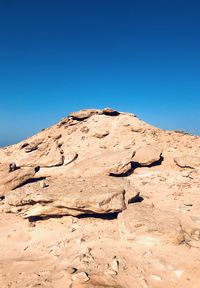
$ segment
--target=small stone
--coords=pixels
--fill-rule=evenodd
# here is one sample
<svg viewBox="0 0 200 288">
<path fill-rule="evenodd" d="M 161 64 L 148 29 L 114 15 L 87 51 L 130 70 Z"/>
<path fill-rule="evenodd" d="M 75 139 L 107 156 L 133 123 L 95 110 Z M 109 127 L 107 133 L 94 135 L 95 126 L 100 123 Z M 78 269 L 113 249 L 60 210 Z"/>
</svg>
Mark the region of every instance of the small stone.
<svg viewBox="0 0 200 288">
<path fill-rule="evenodd" d="M 115 271 L 111 269 L 108 269 L 105 273 L 112 276 L 116 276 L 118 273 Z"/>
<path fill-rule="evenodd" d="M 79 130 L 83 133 L 88 133 L 89 132 L 89 128 L 86 126 L 83 127 Z"/>
<path fill-rule="evenodd" d="M 69 267 L 71 266 L 68 267 L 65 269 L 67 273 L 72 274 L 76 273 L 77 271 L 78 270 L 74 267 Z"/>
<path fill-rule="evenodd" d="M 40 187 L 43 188 L 48 187 L 48 186 L 45 181 L 46 180 L 42 180 L 41 182 L 40 180 Z"/>
<path fill-rule="evenodd" d="M 194 205 L 191 203 L 184 203 L 185 206 L 190 206 L 190 207 Z"/>
<path fill-rule="evenodd" d="M 76 244 L 79 245 L 86 240 L 82 238 L 78 238 L 76 241 Z"/>
<path fill-rule="evenodd" d="M 162 278 L 158 275 L 152 275 L 154 274 L 150 275 L 153 280 L 160 282 L 162 281 Z"/>
<path fill-rule="evenodd" d="M 16 170 L 17 168 L 16 164 L 14 163 L 10 163 L 9 166 L 9 172 L 12 172 Z"/>
<path fill-rule="evenodd" d="M 80 273 L 76 273 L 72 275 L 72 280 L 75 281 L 82 283 L 89 281 L 91 279 L 87 276 L 89 275 L 85 272 L 78 272 Z"/>
<path fill-rule="evenodd" d="M 174 272 L 176 276 L 176 277 L 180 279 L 184 271 L 185 270 L 175 270 Z"/>
<path fill-rule="evenodd" d="M 95 137 L 101 139 L 107 136 L 108 134 L 109 136 L 109 131 L 104 131 L 106 132 L 98 132 L 93 135 L 93 137 Z"/>
<path fill-rule="evenodd" d="M 115 257 L 111 265 L 110 264 L 110 268 L 118 274 L 119 270 L 119 262 Z"/>
</svg>

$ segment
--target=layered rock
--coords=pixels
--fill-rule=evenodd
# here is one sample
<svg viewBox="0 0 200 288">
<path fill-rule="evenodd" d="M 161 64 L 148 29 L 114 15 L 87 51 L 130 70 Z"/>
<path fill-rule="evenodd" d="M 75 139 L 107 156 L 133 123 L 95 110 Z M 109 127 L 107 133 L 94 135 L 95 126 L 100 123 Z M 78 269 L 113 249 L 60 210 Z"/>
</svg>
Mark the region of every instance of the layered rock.
<svg viewBox="0 0 200 288">
<path fill-rule="evenodd" d="M 76 216 L 84 214 L 99 214 L 119 212 L 125 209 L 125 191 L 123 181 L 118 181 L 110 177 L 95 177 L 93 178 L 61 178 L 53 180 L 49 180 L 48 187 L 43 188 L 36 182 L 17 189 L 15 192 L 8 193 L 6 200 L 7 210 L 14 212 L 18 212 L 26 218 L 37 216 L 41 217 L 50 216 L 54 216 L 71 215 Z"/>
<path fill-rule="evenodd" d="M 132 240 L 141 245 L 145 245 L 149 246 L 158 245 L 162 243 L 181 244 L 184 240 L 184 234 L 179 220 L 172 212 L 168 211 L 164 211 L 154 207 L 152 205 L 140 204 L 131 204 L 128 209 L 123 212 L 118 216 L 118 220 L 119 230 L 121 237 L 128 240 Z"/>
<path fill-rule="evenodd" d="M 190 168 L 194 169 L 196 168 L 200 168 L 200 157 L 198 156 L 186 155 L 185 155 L 178 157 L 174 158 L 175 163 L 180 167 L 183 168 Z"/>
<path fill-rule="evenodd" d="M 23 184 L 28 180 L 34 177 L 35 173 L 40 169 L 38 168 L 28 168 L 18 167 L 14 165 L 11 163 L 4 163 L 0 164 L 0 195 L 4 195 L 9 191 L 14 189 Z M 15 168 L 13 169 L 12 167 L 14 166 Z"/>
<path fill-rule="evenodd" d="M 73 175 L 83 175 L 87 177 L 98 175 L 110 175 L 115 176 L 119 175 L 124 174 L 131 170 L 131 165 L 133 157 L 135 153 L 134 151 L 130 150 L 122 150 L 118 151 L 107 151 L 90 158 L 88 158 L 77 163 L 70 172 Z"/>
<path fill-rule="evenodd" d="M 81 110 L 77 112 L 72 112 L 74 113 L 69 114 L 69 116 L 76 120 L 84 120 L 90 117 L 95 114 L 99 114 L 100 110 L 94 109 L 84 109 L 86 110 Z"/>
<path fill-rule="evenodd" d="M 22 152 L 22 154 L 20 154 L 20 159 L 18 156 L 16 160 L 16 161 L 19 166 L 30 167 L 40 166 L 41 167 L 46 167 L 59 166 L 63 164 L 64 162 L 64 158 L 62 152 L 59 147 L 58 143 L 55 141 L 48 141 L 48 139 L 41 139 L 39 142 L 38 140 L 36 145 L 35 141 L 31 143 L 26 146 L 25 147 L 21 146 Z"/>
<path fill-rule="evenodd" d="M 132 114 L 119 112 L 113 109 L 106 108 L 102 110 L 90 109 L 72 113 L 53 126 L 45 129 L 16 145 L 0 148 L 0 198 L 0 278 L 1 286 L 5 288 L 36 287 L 118 287 L 122 288 L 173 287 L 189 286 L 193 288 L 199 287 L 200 231 L 200 222 L 199 211 L 200 207 L 199 190 L 200 177 L 199 162 L 200 137 L 159 129 L 142 121 Z"/>
<path fill-rule="evenodd" d="M 143 146 L 136 150 L 135 157 L 134 155 L 133 161 L 138 163 L 142 166 L 148 166 L 157 162 L 160 161 L 162 152 L 161 148 L 155 143 L 156 144 L 148 145 Z"/>
</svg>

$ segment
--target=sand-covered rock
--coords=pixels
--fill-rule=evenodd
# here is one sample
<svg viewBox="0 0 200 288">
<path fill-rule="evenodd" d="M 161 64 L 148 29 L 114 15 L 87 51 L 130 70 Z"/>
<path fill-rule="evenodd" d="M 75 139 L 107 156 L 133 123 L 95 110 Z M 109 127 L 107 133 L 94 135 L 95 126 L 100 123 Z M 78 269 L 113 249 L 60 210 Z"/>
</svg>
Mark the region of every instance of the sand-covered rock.
<svg viewBox="0 0 200 288">
<path fill-rule="evenodd" d="M 37 216 L 41 217 L 69 215 L 76 216 L 84 214 L 101 214 L 119 212 L 125 209 L 125 191 L 123 181 L 118 181 L 110 177 L 70 178 L 66 178 L 60 177 L 59 179 L 49 180 L 46 188 L 42 189 L 38 183 L 33 183 L 28 186 L 17 189 L 14 193 L 10 193 L 7 195 L 5 203 L 9 206 L 10 211 L 18 212 L 26 218 Z"/>
<path fill-rule="evenodd" d="M 98 114 L 99 112 L 99 110 L 93 109 L 87 109 L 85 110 L 79 110 L 81 111 L 71 113 L 69 116 L 76 120 L 83 120 L 88 118 L 95 114 Z"/>
<path fill-rule="evenodd" d="M 199 288 L 200 278 L 200 199 L 199 195 L 200 183 L 199 157 L 200 153 L 200 137 L 180 132 L 161 130 L 141 120 L 133 114 L 120 112 L 110 108 L 100 109 L 87 109 L 72 113 L 62 119 L 56 124 L 17 144 L 0 148 L 0 284 L 2 288 L 38 287 L 45 288 L 65 287 L 70 288 L 86 287 L 91 288 L 103 287 L 124 288 L 155 288 L 182 287 Z"/>
<path fill-rule="evenodd" d="M 74 175 L 83 175 L 88 177 L 96 175 L 117 175 L 124 174 L 131 170 L 131 165 L 133 157 L 135 153 L 133 150 L 122 150 L 118 151 L 107 151 L 90 158 L 88 158 L 84 160 L 79 162 L 71 169 L 70 173 L 74 173 Z"/>
<path fill-rule="evenodd" d="M 4 164 L 0 164 L 0 195 L 4 195 L 5 194 L 9 191 L 14 189 L 23 184 L 28 180 L 34 177 L 35 173 L 37 172 L 39 168 L 28 168 L 16 167 L 16 169 L 12 170 L 11 168 L 13 167 L 12 163 L 2 163 Z"/>
<path fill-rule="evenodd" d="M 186 155 L 182 155 L 182 156 L 174 158 L 175 163 L 180 167 L 183 168 L 200 168 L 200 157 L 198 156 Z"/>
<path fill-rule="evenodd" d="M 135 241 L 139 245 L 145 245 L 149 246 L 158 245 L 162 243 L 166 243 L 179 244 L 184 241 L 184 236 L 181 225 L 179 219 L 175 216 L 173 212 L 169 211 L 161 210 L 150 205 L 136 203 L 129 205 L 127 209 L 120 214 L 119 213 L 118 219 L 119 231 L 122 238 Z"/>
<path fill-rule="evenodd" d="M 138 163 L 142 166 L 148 166 L 155 163 L 156 162 L 158 162 L 161 158 L 162 151 L 160 147 L 159 147 L 157 143 L 154 143 L 156 144 L 148 145 L 143 146 L 136 150 L 135 157 L 134 155 L 133 161 Z"/>
</svg>

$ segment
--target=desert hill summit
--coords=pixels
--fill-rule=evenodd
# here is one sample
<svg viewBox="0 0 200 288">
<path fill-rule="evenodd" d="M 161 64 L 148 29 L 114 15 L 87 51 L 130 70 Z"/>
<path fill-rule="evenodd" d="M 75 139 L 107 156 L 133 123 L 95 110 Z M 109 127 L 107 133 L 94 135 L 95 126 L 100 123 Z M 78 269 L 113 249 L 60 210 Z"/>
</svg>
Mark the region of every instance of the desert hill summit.
<svg viewBox="0 0 200 288">
<path fill-rule="evenodd" d="M 101 110 L 91 109 L 74 112 L 54 125 L 17 144 L 0 149 L 0 280 L 1 288 L 37 287 L 54 288 L 64 287 L 69 288 L 83 287 L 94 288 L 163 288 L 182 287 L 199 288 L 200 277 L 200 137 L 181 132 L 161 130 L 142 121 L 132 114 L 119 112 L 110 108 Z"/>
</svg>

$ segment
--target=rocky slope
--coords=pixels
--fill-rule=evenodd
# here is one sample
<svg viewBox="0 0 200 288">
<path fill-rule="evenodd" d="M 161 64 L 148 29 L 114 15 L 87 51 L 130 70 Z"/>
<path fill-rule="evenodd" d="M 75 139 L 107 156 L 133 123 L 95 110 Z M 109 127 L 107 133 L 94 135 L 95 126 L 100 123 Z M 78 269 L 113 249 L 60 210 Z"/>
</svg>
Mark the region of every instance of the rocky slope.
<svg viewBox="0 0 200 288">
<path fill-rule="evenodd" d="M 76 288 L 80 287 L 147 288 L 161 288 L 182 287 L 199 288 L 200 276 L 200 137 L 189 135 L 183 132 L 165 131 L 154 127 L 140 120 L 133 114 L 123 113 L 107 108 L 102 110 L 90 109 L 72 113 L 52 127 L 43 130 L 30 138 L 16 145 L 0 148 L 0 284 L 2 288 L 40 287 L 57 288 L 63 287 Z"/>
</svg>

